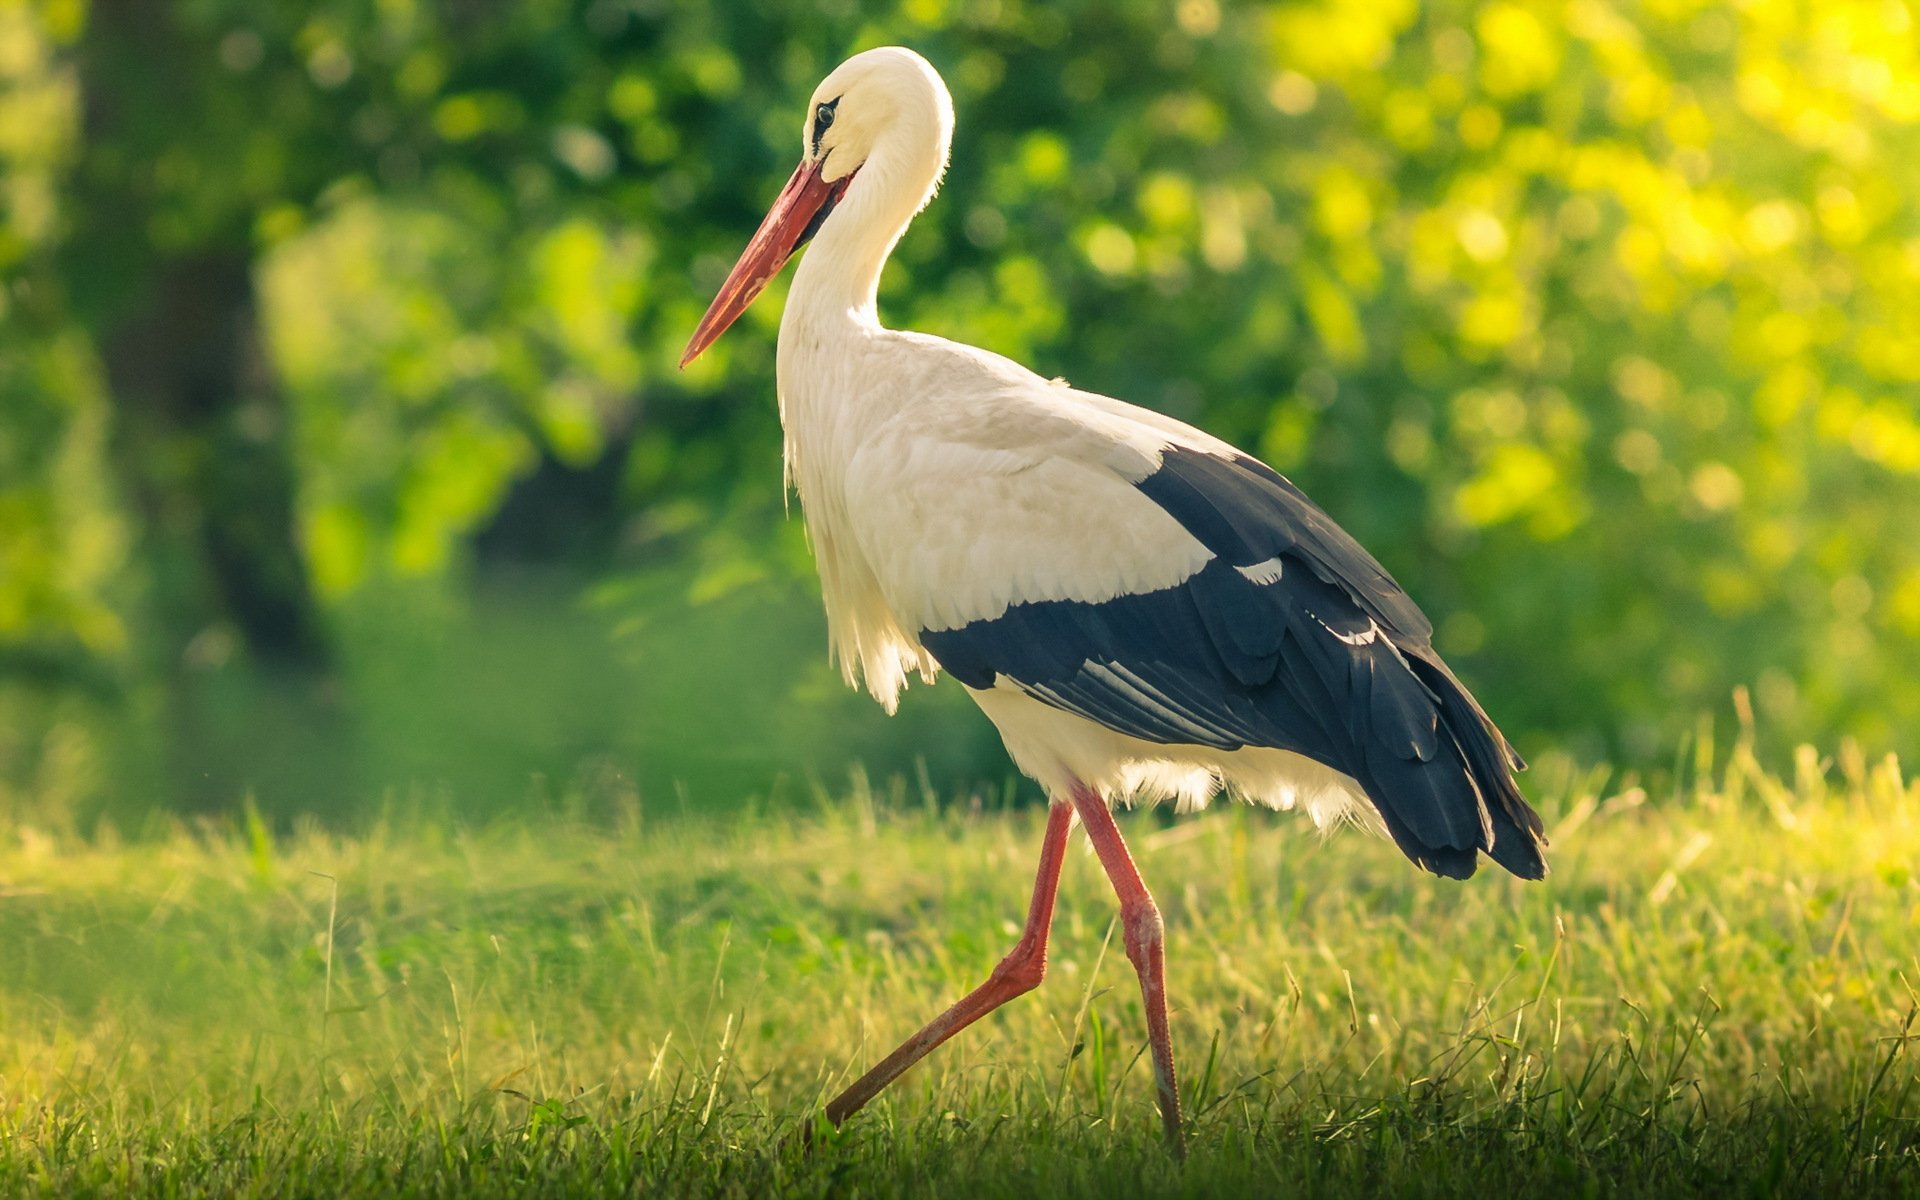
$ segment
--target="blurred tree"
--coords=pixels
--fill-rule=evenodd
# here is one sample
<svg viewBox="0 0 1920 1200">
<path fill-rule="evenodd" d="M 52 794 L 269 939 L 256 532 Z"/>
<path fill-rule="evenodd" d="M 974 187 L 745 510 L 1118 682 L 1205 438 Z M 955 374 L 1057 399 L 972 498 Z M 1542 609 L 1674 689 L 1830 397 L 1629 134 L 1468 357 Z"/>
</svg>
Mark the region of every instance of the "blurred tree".
<svg viewBox="0 0 1920 1200">
<path fill-rule="evenodd" d="M 311 194 L 336 166 L 300 153 L 302 137 L 275 90 L 224 89 L 221 58 L 246 51 L 208 36 L 193 7 L 95 0 L 74 53 L 85 150 L 68 175 L 59 252 L 66 316 L 88 334 L 112 411 L 112 463 L 132 526 L 142 589 L 136 608 L 136 675 L 164 688 L 162 741 L 180 801 L 223 804 L 258 775 L 257 747 L 285 753 L 288 745 L 236 726 L 229 708 L 256 709 L 269 688 L 294 729 L 328 724 L 328 644 L 295 538 L 295 468 L 289 402 L 263 344 L 254 276 L 253 229 L 262 205 Z M 311 111 L 309 122 L 338 116 Z"/>
</svg>

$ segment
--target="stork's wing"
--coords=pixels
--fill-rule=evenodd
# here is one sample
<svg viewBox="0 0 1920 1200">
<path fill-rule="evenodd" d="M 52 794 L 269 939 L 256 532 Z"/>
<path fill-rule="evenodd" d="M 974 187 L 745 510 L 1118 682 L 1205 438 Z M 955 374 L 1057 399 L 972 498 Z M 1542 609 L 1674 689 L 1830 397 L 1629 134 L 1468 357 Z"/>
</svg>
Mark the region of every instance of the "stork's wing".
<svg viewBox="0 0 1920 1200">
<path fill-rule="evenodd" d="M 1359 781 L 1403 852 L 1430 871 L 1461 878 L 1472 873 L 1478 851 L 1527 879 L 1544 875 L 1539 819 L 1523 800 L 1509 771 L 1522 765 L 1499 732 L 1431 648 L 1431 625 L 1384 568 L 1286 479 L 1252 458 L 1176 444 L 1164 450 L 1157 467 L 1131 486 L 1109 476 L 1108 516 L 1083 534 L 1124 554 L 1130 526 L 1168 517 L 1204 549 L 1198 568 L 1143 587 L 1093 585 L 1085 597 L 1013 595 L 1005 606 L 970 621 L 928 621 L 920 640 L 948 672 L 975 689 L 1008 680 L 1039 700 L 1151 743 L 1274 747 L 1303 754 Z M 1084 561 L 1089 546 L 1062 544 L 1059 553 Z"/>
</svg>

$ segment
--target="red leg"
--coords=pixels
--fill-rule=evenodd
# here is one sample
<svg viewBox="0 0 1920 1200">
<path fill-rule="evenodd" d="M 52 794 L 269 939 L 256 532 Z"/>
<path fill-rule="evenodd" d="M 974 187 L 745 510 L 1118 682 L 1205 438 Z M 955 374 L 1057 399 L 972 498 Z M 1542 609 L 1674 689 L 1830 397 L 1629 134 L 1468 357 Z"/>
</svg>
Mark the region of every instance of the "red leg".
<svg viewBox="0 0 1920 1200">
<path fill-rule="evenodd" d="M 1184 1140 L 1166 1002 L 1164 971 L 1164 929 L 1161 915 L 1134 863 L 1104 798 L 1087 788 L 1077 788 L 1071 799 L 1120 901 L 1126 950 L 1139 978 L 1146 1013 L 1158 1102 L 1166 1138 L 1176 1154 L 1184 1155 Z"/>
<path fill-rule="evenodd" d="M 1006 1002 L 1037 987 L 1045 975 L 1048 938 L 1066 845 L 1072 826 L 1074 807 L 1056 803 L 1051 809 L 1025 929 L 1014 949 L 995 967 L 989 979 L 919 1031 L 827 1105 L 826 1116 L 831 1123 L 838 1126 L 913 1065 L 945 1041 Z"/>
</svg>

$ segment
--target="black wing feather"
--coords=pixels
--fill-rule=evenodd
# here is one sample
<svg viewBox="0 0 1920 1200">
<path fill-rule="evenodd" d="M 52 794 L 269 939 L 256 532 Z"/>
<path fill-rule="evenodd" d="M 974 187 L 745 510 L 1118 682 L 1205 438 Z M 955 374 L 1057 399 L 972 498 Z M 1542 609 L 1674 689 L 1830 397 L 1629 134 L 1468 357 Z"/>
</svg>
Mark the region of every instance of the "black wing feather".
<svg viewBox="0 0 1920 1200">
<path fill-rule="evenodd" d="M 974 688 L 986 688 L 1002 675 L 1042 701 L 1146 741 L 1230 749 L 1259 745 L 1301 753 L 1359 781 L 1397 845 L 1417 864 L 1444 876 L 1471 876 L 1481 853 L 1525 879 L 1545 875 L 1540 820 L 1521 795 L 1509 770 L 1522 766 L 1500 733 L 1431 647 L 1431 624 L 1380 564 L 1280 474 L 1248 457 L 1230 459 L 1175 446 L 1139 488 L 1215 554 L 1214 560 L 1178 586 L 1098 603 L 1055 601 L 1015 604 L 1001 616 L 946 631 L 922 631 L 922 642 L 948 672 Z"/>
</svg>

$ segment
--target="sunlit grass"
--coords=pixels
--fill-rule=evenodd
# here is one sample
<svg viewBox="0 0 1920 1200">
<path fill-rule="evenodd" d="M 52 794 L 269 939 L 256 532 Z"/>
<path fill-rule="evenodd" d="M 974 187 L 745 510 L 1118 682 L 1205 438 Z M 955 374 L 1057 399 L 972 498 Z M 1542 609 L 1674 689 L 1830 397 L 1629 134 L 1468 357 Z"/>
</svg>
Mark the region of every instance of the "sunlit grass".
<svg viewBox="0 0 1920 1200">
<path fill-rule="evenodd" d="M 1901 1192 L 1920 1187 L 1920 1100 L 1910 1044 L 1920 963 L 1920 791 L 1894 764 L 1802 757 L 1784 781 L 1740 751 L 1717 767 L 1704 753 L 1659 788 L 1547 768 L 1533 781 L 1554 838 L 1554 875 L 1540 886 L 1488 874 L 1461 886 L 1417 875 L 1386 845 L 1347 835 L 1323 844 L 1296 818 L 1232 808 L 1174 821 L 1135 815 L 1123 823 L 1169 918 L 1169 973 L 1192 1129 L 1192 1160 L 1180 1169 L 1158 1149 L 1137 992 L 1110 930 L 1113 903 L 1090 855 L 1069 856 L 1049 982 L 935 1055 L 838 1136 L 803 1154 L 794 1138 L 826 1096 L 984 974 L 1013 939 L 1039 838 L 1039 813 L 935 805 L 862 788 L 812 809 L 713 823 L 635 813 L 604 827 L 552 818 L 464 831 L 415 822 L 272 838 L 263 827 L 184 827 L 126 844 L 8 829 L 0 857 L 0 1192 L 517 1192 L 1111 1194 L 1182 1191 L 1485 1195 L 1491 1181 L 1520 1193 L 1562 1187 L 1628 1194 Z"/>
</svg>

